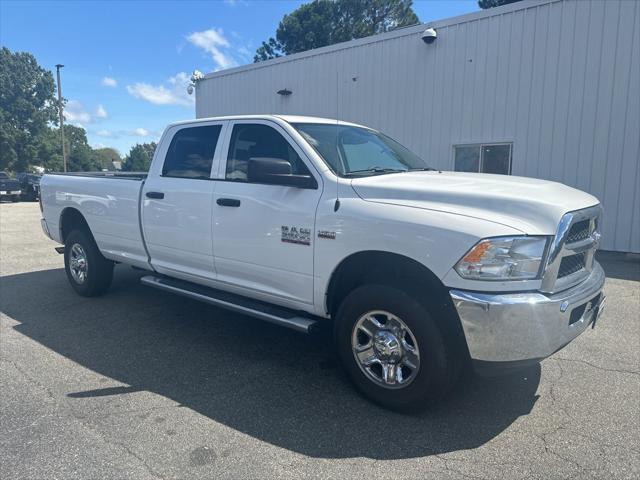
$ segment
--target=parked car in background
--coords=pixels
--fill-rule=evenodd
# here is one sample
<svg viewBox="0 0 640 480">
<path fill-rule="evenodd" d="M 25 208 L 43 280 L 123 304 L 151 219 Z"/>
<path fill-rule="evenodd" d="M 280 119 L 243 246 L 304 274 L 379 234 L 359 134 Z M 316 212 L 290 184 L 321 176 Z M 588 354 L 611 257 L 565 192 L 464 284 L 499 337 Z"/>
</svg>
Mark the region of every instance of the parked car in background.
<svg viewBox="0 0 640 480">
<path fill-rule="evenodd" d="M 112 282 L 114 263 L 128 264 L 148 272 L 141 280 L 145 285 L 229 309 L 307 333 L 323 324 L 333 325 L 337 350 L 346 371 L 360 391 L 377 403 L 396 410 L 413 410 L 446 394 L 456 382 L 464 364 L 470 360 L 479 371 L 504 370 L 536 363 L 562 348 L 595 323 L 603 308 L 605 272 L 593 258 L 598 245 L 601 207 L 596 197 L 558 183 L 514 176 L 438 171 L 389 137 L 367 127 L 323 118 L 258 115 L 204 119 L 173 124 L 162 135 L 148 173 L 97 173 L 45 175 L 42 180 L 42 227 L 47 236 L 64 245 L 66 275 L 78 295 L 92 296 L 104 293 Z"/>
<path fill-rule="evenodd" d="M 17 178 L 20 183 L 22 194 L 22 200 L 27 201 L 38 201 L 40 194 L 40 181 L 41 175 L 29 173 L 23 172 L 25 173 L 18 173 Z"/>
<path fill-rule="evenodd" d="M 9 173 L 2 171 L 4 172 L 0 172 L 0 201 L 7 199 L 9 199 L 14 202 L 20 201 L 21 191 L 20 183 L 15 179 L 10 177 Z"/>
</svg>

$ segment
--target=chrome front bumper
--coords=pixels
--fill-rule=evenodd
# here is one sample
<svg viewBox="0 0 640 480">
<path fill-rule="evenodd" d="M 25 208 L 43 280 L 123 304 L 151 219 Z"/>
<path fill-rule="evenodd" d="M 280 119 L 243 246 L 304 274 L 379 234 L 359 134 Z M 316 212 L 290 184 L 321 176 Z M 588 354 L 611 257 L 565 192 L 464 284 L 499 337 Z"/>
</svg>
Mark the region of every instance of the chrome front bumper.
<svg viewBox="0 0 640 480">
<path fill-rule="evenodd" d="M 569 343 L 584 331 L 601 314 L 604 300 L 603 288 L 605 280 L 604 270 L 596 261 L 588 278 L 581 283 L 565 291 L 552 295 L 547 295 L 537 292 L 495 294 L 454 290 L 449 291 L 460 318 L 467 343 L 471 359 L 480 364 L 524 364 L 538 361 L 549 356 Z"/>
</svg>

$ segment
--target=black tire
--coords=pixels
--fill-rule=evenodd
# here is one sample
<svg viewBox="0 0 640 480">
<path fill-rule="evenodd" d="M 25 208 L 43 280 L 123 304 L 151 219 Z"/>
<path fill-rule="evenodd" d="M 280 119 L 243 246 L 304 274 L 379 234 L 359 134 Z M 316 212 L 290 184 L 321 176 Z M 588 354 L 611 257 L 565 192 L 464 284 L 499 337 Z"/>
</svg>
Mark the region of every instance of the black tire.
<svg viewBox="0 0 640 480">
<path fill-rule="evenodd" d="M 443 334 L 426 306 L 418 300 L 417 292 L 412 295 L 408 293 L 411 289 L 404 289 L 391 286 L 370 284 L 358 287 L 343 300 L 337 312 L 335 326 L 335 341 L 342 364 L 353 383 L 364 396 L 383 407 L 402 412 L 412 412 L 420 410 L 446 396 L 455 384 L 459 376 L 461 362 L 460 349 L 450 343 Z M 352 346 L 352 335 L 357 322 L 362 316 L 371 311 L 386 311 L 399 318 L 410 330 L 417 343 L 419 354 L 419 367 L 415 370 L 415 374 L 407 385 L 394 388 L 383 386 L 365 373 L 356 359 Z M 405 379 L 412 378 L 409 373 Z"/>
<path fill-rule="evenodd" d="M 80 295 L 88 297 L 101 295 L 109 289 L 112 281 L 114 263 L 104 258 L 98 248 L 90 234 L 82 230 L 75 230 L 70 232 L 65 241 L 65 251 L 64 255 L 65 269 L 69 282 L 75 291 Z M 81 251 L 82 251 L 86 267 L 83 280 L 80 279 L 78 273 L 72 272 L 72 265 L 75 253 Z M 74 249 L 77 245 L 80 250 Z"/>
<path fill-rule="evenodd" d="M 19 195 L 15 195 L 11 197 L 11 201 L 14 203 L 16 203 L 20 201 L 20 197 Z"/>
</svg>

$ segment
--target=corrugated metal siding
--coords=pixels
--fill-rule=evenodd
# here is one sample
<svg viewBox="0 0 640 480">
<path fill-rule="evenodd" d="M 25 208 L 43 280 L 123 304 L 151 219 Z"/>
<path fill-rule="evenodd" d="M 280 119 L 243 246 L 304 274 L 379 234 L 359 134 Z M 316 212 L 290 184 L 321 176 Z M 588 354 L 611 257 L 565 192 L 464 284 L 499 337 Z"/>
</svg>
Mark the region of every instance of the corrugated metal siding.
<svg viewBox="0 0 640 480">
<path fill-rule="evenodd" d="M 640 252 L 640 2 L 632 0 L 530 2 L 469 16 L 433 23 L 439 33 L 436 43 L 426 46 L 420 39 L 421 26 L 348 44 L 211 76 L 197 86 L 197 117 L 259 113 L 301 114 L 345 119 L 380 129 L 411 148 L 438 168 L 452 169 L 454 144 L 505 141 L 514 142 L 512 173 L 563 182 L 596 195 L 605 205 L 602 249 Z M 294 93 L 284 98 L 274 92 L 286 87 Z"/>
</svg>

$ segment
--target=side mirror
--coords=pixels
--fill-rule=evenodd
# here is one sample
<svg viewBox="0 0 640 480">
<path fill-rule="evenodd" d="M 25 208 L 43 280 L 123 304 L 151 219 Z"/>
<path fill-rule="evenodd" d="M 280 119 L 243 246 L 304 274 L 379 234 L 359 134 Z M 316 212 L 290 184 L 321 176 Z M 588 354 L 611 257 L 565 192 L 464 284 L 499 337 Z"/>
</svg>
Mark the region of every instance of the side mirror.
<svg viewBox="0 0 640 480">
<path fill-rule="evenodd" d="M 247 178 L 249 182 L 287 186 L 300 188 L 317 189 L 317 184 L 314 178 L 310 175 L 300 175 L 292 174 L 292 170 L 291 163 L 287 160 L 278 158 L 262 157 L 254 157 L 249 159 L 248 165 Z"/>
</svg>

